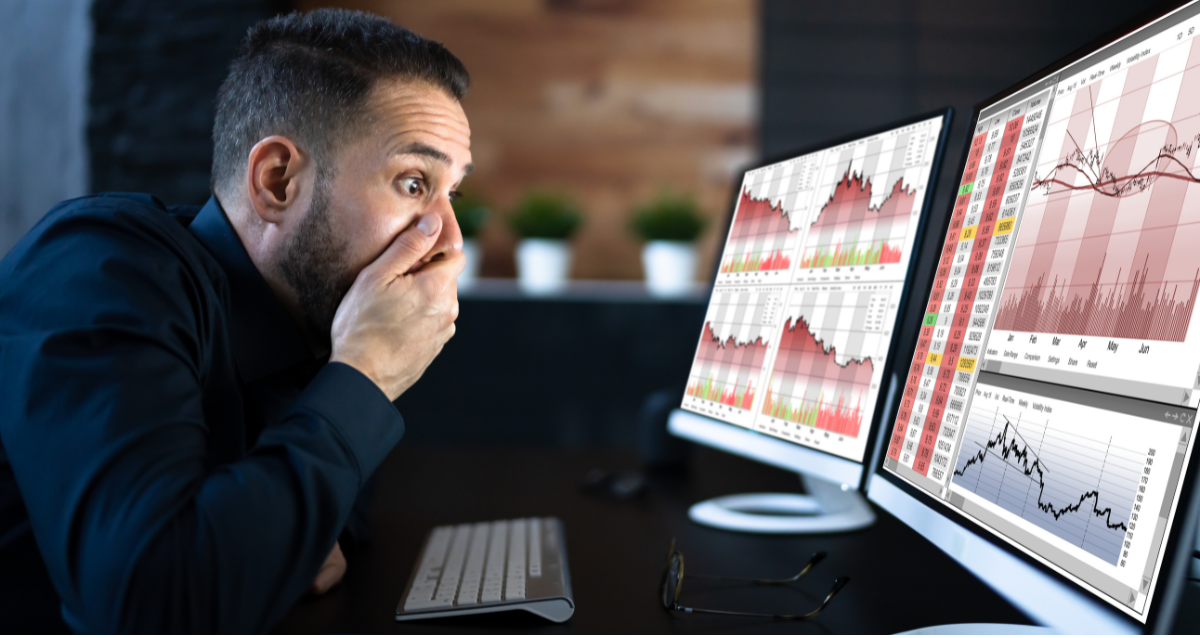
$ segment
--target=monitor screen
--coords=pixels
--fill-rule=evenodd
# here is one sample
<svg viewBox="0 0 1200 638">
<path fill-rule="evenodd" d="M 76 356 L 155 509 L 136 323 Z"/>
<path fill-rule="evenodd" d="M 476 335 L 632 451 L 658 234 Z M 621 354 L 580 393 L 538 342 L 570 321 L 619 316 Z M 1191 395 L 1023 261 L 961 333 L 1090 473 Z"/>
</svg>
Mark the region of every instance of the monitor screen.
<svg viewBox="0 0 1200 638">
<path fill-rule="evenodd" d="M 1192 447 L 1200 384 L 1200 326 L 1192 324 L 1200 282 L 1200 41 L 1200 6 L 1193 3 L 978 107 L 954 206 L 929 297 L 894 422 L 889 425 L 883 469 L 1143 623 L 1147 621 Z"/>
<path fill-rule="evenodd" d="M 932 171 L 938 160 L 947 112 L 745 171 L 720 261 L 713 292 L 682 403 L 684 409 L 862 464 L 888 361 L 895 325 L 926 209 Z"/>
</svg>

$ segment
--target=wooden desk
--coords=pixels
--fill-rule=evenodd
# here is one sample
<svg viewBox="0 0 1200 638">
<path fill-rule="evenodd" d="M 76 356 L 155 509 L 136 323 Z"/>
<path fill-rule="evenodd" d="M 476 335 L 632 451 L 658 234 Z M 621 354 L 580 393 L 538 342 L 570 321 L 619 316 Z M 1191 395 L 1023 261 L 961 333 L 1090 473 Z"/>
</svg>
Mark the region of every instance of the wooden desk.
<svg viewBox="0 0 1200 638">
<path fill-rule="evenodd" d="M 688 475 L 654 479 L 648 492 L 636 501 L 608 500 L 583 494 L 578 486 L 590 468 L 636 469 L 636 455 L 622 451 L 500 450 L 474 451 L 410 448 L 401 445 L 382 466 L 374 507 L 374 541 L 350 555 L 346 580 L 324 597 L 305 597 L 275 630 L 286 633 L 694 633 L 889 633 L 935 624 L 970 622 L 1030 622 L 941 552 L 885 512 L 869 530 L 845 535 L 775 537 L 729 533 L 696 526 L 686 518 L 687 507 L 696 501 L 724 494 L 757 491 L 799 491 L 795 475 L 712 450 L 698 449 Z M 426 533 L 434 525 L 533 515 L 557 515 L 565 526 L 576 612 L 569 622 L 556 626 L 522 611 L 400 624 L 393 613 Z M 779 613 L 811 609 L 823 598 L 836 576 L 849 575 L 853 580 L 815 621 L 790 622 L 665 612 L 656 595 L 668 543 L 675 536 L 692 572 L 778 577 L 796 573 L 814 551 L 827 550 L 830 556 L 796 586 L 771 588 L 714 586 L 685 580 L 681 602 L 689 605 Z"/>
</svg>

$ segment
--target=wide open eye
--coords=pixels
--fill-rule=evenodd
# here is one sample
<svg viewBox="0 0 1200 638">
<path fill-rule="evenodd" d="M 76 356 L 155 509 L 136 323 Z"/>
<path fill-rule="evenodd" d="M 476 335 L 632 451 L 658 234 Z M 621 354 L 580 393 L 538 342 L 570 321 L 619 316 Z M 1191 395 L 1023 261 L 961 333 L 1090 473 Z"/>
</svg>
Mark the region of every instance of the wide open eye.
<svg viewBox="0 0 1200 638">
<path fill-rule="evenodd" d="M 401 180 L 401 189 L 406 193 L 412 196 L 420 196 L 424 194 L 425 186 L 423 180 L 419 177 L 408 177 Z"/>
</svg>

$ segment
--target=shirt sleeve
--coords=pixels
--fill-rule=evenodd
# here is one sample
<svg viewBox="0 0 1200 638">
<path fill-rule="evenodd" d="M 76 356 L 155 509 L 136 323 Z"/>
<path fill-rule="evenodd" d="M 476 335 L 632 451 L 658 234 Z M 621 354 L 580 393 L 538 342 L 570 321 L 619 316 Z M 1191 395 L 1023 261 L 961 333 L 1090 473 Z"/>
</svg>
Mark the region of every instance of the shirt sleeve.
<svg viewBox="0 0 1200 638">
<path fill-rule="evenodd" d="M 60 219 L 0 270 L 0 323 L 0 388 L 6 388 L 0 411 L 0 437 L 28 511 L 34 535 L 62 602 L 65 621 L 78 633 L 262 632 L 271 628 L 304 593 L 346 523 L 360 489 L 402 435 L 403 425 L 397 410 L 368 378 L 347 365 L 327 364 L 280 422 L 266 429 L 246 456 L 234 463 L 214 463 L 209 433 L 223 425 L 206 420 L 203 391 L 207 382 L 206 335 L 211 334 L 214 294 L 183 247 L 155 221 L 131 214 L 127 219 L 81 214 Z"/>
</svg>

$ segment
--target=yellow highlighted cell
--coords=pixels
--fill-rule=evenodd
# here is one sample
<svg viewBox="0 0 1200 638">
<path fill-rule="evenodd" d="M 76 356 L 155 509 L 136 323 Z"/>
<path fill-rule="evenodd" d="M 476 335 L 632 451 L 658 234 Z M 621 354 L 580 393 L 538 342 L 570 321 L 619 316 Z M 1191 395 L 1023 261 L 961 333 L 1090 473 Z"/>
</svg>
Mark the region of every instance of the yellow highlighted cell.
<svg viewBox="0 0 1200 638">
<path fill-rule="evenodd" d="M 928 354 L 927 360 L 927 364 L 936 366 L 940 365 L 942 356 L 940 353 L 932 352 Z"/>
<path fill-rule="evenodd" d="M 993 235 L 1001 235 L 1010 233 L 1014 229 L 1015 223 L 1015 217 L 1010 217 L 1001 220 L 997 223 Z"/>
<path fill-rule="evenodd" d="M 960 241 L 963 241 L 972 239 L 976 236 L 977 226 L 971 226 L 963 229 L 960 236 Z"/>
<path fill-rule="evenodd" d="M 977 360 L 972 358 L 959 357 L 957 369 L 969 373 L 974 372 Z"/>
</svg>

